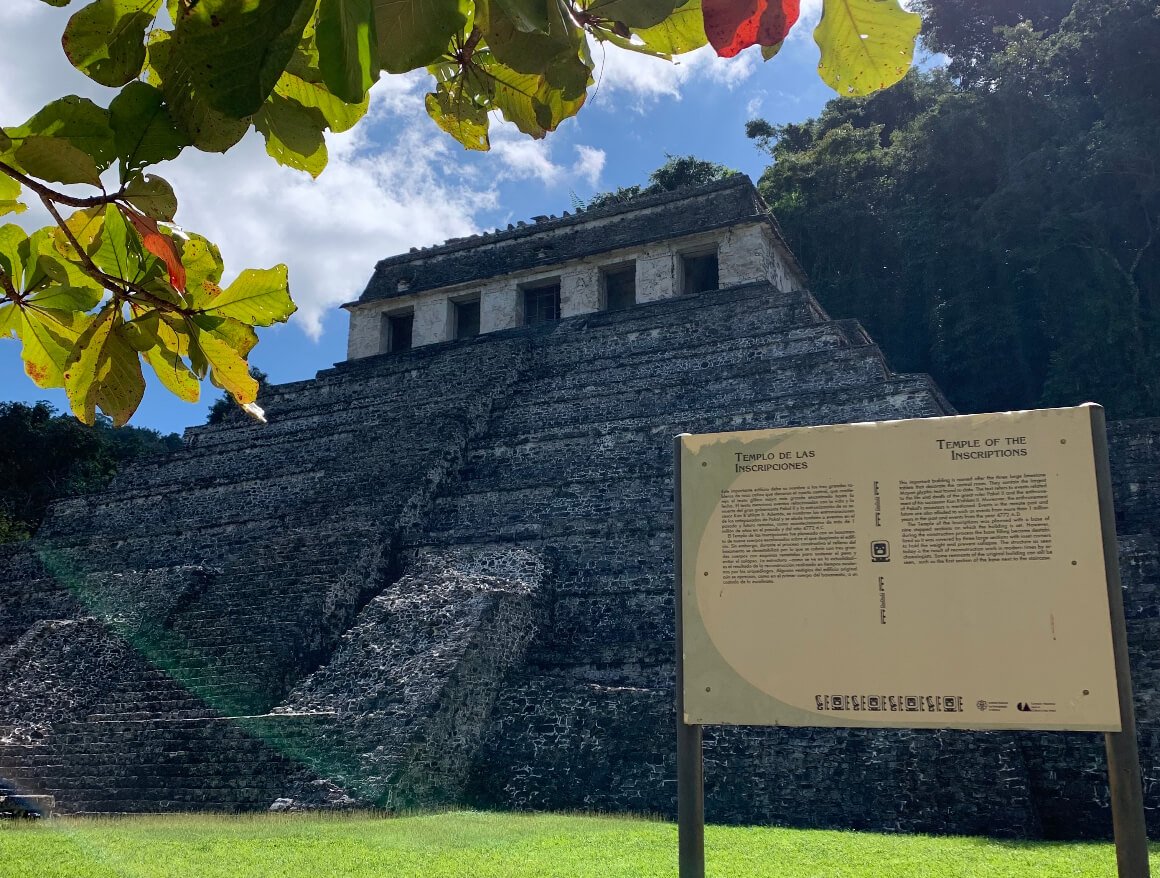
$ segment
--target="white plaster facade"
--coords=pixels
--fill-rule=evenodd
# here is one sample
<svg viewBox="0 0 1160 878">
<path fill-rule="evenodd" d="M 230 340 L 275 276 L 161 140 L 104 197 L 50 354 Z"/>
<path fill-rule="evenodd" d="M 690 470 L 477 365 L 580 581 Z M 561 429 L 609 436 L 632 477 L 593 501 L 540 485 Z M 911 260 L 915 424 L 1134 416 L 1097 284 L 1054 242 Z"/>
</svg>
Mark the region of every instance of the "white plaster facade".
<svg viewBox="0 0 1160 878">
<path fill-rule="evenodd" d="M 409 313 L 413 315 L 412 345 L 417 347 L 455 339 L 455 302 L 479 298 L 481 334 L 519 326 L 523 321 L 523 288 L 557 280 L 560 285 L 560 316 L 564 318 L 595 312 L 604 308 L 601 271 L 635 265 L 637 303 L 645 303 L 682 295 L 682 257 L 717 252 L 719 288 L 767 280 L 779 291 L 804 289 L 804 278 L 768 223 L 759 221 L 651 244 L 630 247 L 484 280 L 344 306 L 350 313 L 348 360 L 386 352 L 388 335 L 382 329 L 385 316 Z"/>
</svg>

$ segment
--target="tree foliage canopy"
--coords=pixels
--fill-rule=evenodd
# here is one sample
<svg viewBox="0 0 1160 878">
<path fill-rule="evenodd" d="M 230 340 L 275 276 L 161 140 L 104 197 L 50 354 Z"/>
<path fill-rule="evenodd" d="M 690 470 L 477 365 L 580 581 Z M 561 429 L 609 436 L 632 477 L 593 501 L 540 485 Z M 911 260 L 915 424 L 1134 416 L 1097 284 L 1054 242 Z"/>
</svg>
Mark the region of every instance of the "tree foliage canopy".
<svg viewBox="0 0 1160 878">
<path fill-rule="evenodd" d="M 668 155 L 665 163 L 650 173 L 647 185 L 638 184 L 595 195 L 586 202 L 575 204 L 586 209 L 592 209 L 626 202 L 637 197 L 701 185 L 736 175 L 738 171 L 723 165 L 691 156 L 676 156 Z"/>
<path fill-rule="evenodd" d="M 759 183 L 824 303 L 834 314 L 863 318 L 899 368 L 932 372 L 960 409 L 979 412 L 1099 400 L 1117 417 L 1160 414 L 1160 245 L 1160 11 L 1153 0 L 1078 0 L 1048 33 L 1025 23 L 974 43 L 975 25 L 942 26 L 939 45 L 981 58 L 975 77 L 959 78 L 951 71 L 911 72 L 898 87 L 863 100 L 837 99 L 807 123 L 781 126 L 752 122 L 748 131 L 775 159 Z M 1018 0 L 1003 15 L 1032 19 L 1040 0 Z"/>
<path fill-rule="evenodd" d="M 431 78 L 425 107 L 437 125 L 469 149 L 488 149 L 491 117 L 497 114 L 531 137 L 543 137 L 581 109 L 592 81 L 594 42 L 667 60 L 709 43 L 724 57 L 756 44 L 771 58 L 799 16 L 797 0 L 366 0 L 89 0 L 70 17 L 62 38 L 63 50 L 76 69 L 117 92 L 106 107 L 73 95 L 54 100 L 23 123 L 0 128 L 0 215 L 24 210 L 26 198 L 39 198 L 56 224 L 29 235 L 14 223 L 0 227 L 0 336 L 20 339 L 26 373 L 40 387 L 64 387 L 77 418 L 92 424 L 99 408 L 122 425 L 137 408 L 144 390 L 143 363 L 179 398 L 195 401 L 205 376 L 260 418 L 247 359 L 260 327 L 287 320 L 294 311 L 285 266 L 245 270 L 224 287 L 225 267 L 214 243 L 174 226 L 178 197 L 151 168 L 190 149 L 225 153 L 253 127 L 275 161 L 317 177 L 327 163 L 325 133 L 349 130 L 367 113 L 369 88 L 383 75 L 425 70 Z M 892 0 L 828 0 L 816 36 L 822 52 L 821 77 L 843 93 L 862 94 L 896 82 L 910 66 L 918 19 Z M 59 185 L 91 186 L 91 194 L 76 195 Z M 52 6 L 68 6 L 71 0 L 44 0 Z"/>
<path fill-rule="evenodd" d="M 143 456 L 181 449 L 181 439 L 175 434 L 163 436 L 155 431 L 133 427 L 113 428 L 108 418 L 97 417 L 94 428 L 84 427 L 71 417 L 57 414 L 51 405 L 42 402 L 31 406 L 18 403 L 0 403 L 0 464 L 6 476 L 0 484 L 0 544 L 25 538 L 37 529 L 50 502 L 58 497 L 104 488 L 121 463 Z"/>
</svg>

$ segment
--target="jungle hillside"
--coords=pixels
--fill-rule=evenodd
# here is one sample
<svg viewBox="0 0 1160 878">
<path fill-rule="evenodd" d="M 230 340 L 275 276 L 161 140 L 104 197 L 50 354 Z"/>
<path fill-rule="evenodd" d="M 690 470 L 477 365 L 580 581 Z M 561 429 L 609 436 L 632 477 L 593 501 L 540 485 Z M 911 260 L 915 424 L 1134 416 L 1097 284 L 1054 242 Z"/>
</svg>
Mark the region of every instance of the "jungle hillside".
<svg viewBox="0 0 1160 878">
<path fill-rule="evenodd" d="M 1100 401 L 1114 418 L 1160 415 L 1160 244 L 1160 5 L 1151 0 L 926 0 L 922 5 L 925 45 L 949 60 L 912 71 L 901 84 L 865 99 L 835 98 L 816 119 L 779 126 L 752 120 L 746 131 L 773 160 L 758 184 L 812 282 L 811 288 L 833 317 L 858 317 L 885 350 L 895 371 L 929 371 L 959 410 L 970 413 Z"/>
</svg>

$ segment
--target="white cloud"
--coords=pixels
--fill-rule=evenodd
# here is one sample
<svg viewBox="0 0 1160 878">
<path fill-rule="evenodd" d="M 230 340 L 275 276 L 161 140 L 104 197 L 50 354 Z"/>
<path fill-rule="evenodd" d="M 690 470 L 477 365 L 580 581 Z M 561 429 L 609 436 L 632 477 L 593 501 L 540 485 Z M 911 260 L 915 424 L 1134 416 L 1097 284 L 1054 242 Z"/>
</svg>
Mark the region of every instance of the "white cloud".
<svg viewBox="0 0 1160 878">
<path fill-rule="evenodd" d="M 824 0 L 801 0 L 799 19 L 787 37 L 787 42 L 792 42 L 806 40 L 812 40 L 813 30 L 821 19 Z"/>
<path fill-rule="evenodd" d="M 584 181 L 593 186 L 597 185 L 606 161 L 605 151 L 581 144 L 574 145 L 577 155 L 576 161 L 570 166 L 562 163 L 554 157 L 555 147 L 560 146 L 560 139 L 551 135 L 545 140 L 534 140 L 519 132 L 515 126 L 501 120 L 497 113 L 492 118 L 490 155 L 482 160 L 487 164 L 498 161 L 496 180 L 537 180 L 549 188 Z"/>
<path fill-rule="evenodd" d="M 421 92 L 414 78 L 409 83 L 389 80 L 373 92 L 372 117 L 349 133 L 329 136 L 330 164 L 318 180 L 275 164 L 265 153 L 261 139 L 252 135 L 224 156 L 189 153 L 162 171 L 174 184 L 183 201 L 179 218 L 185 227 L 202 233 L 220 245 L 227 264 L 234 269 L 286 262 L 291 270 L 292 290 L 300 311 L 293 318 L 312 338 L 320 335 L 323 315 L 337 304 L 356 299 L 378 258 L 478 231 L 475 215 L 495 206 L 496 191 L 446 170 L 454 165 L 448 145 L 432 131 L 421 108 Z"/>
<path fill-rule="evenodd" d="M 683 88 L 699 81 L 704 81 L 733 90 L 750 78 L 757 70 L 761 62 L 759 50 L 753 47 L 730 59 L 719 58 L 709 45 L 677 57 L 671 62 L 602 44 L 595 44 L 592 49 L 596 67 L 597 88 L 594 101 L 619 101 L 627 95 L 634 109 L 642 111 L 655 100 L 666 97 L 680 99 Z"/>
<path fill-rule="evenodd" d="M 577 159 L 574 170 L 576 176 L 587 181 L 590 186 L 597 187 L 606 162 L 607 155 L 604 150 L 584 145 L 576 145 Z"/>
<path fill-rule="evenodd" d="M 515 127 L 493 121 L 491 131 L 491 154 L 501 162 L 500 178 L 513 180 L 536 179 L 549 186 L 558 183 L 566 173 L 566 169 L 552 161 L 551 154 L 552 148 L 550 143 L 544 140 L 534 140 L 523 135 Z"/>
</svg>

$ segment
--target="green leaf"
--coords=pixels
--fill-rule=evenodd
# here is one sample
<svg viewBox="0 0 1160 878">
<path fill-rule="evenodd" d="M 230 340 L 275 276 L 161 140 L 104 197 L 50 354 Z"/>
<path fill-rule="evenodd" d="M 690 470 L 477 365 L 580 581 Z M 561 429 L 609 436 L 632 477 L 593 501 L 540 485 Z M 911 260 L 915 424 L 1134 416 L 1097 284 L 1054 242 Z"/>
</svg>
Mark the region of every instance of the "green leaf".
<svg viewBox="0 0 1160 878">
<path fill-rule="evenodd" d="M 110 119 L 117 156 L 120 160 L 122 181 L 127 180 L 147 165 L 176 158 L 185 146 L 189 145 L 189 138 L 178 129 L 164 104 L 163 95 L 159 89 L 145 82 L 135 81 L 127 85 L 112 101 L 109 108 Z"/>
<path fill-rule="evenodd" d="M 144 382 L 138 353 L 127 340 L 120 306 L 111 302 L 92 321 L 78 338 L 66 364 L 65 389 L 75 416 L 84 423 L 92 425 L 97 405 L 113 419 L 114 427 L 123 425 L 138 407 L 144 392 Z"/>
<path fill-rule="evenodd" d="M 316 41 L 319 57 L 319 67 L 325 84 L 332 93 L 346 103 L 356 104 L 362 101 L 370 88 L 378 79 L 380 66 L 373 0 L 321 0 L 318 10 Z"/>
<path fill-rule="evenodd" d="M 115 157 L 114 139 L 107 111 L 86 98 L 68 96 L 48 104 L 23 125 L 7 132 L 15 148 L 15 159 L 28 174 L 53 182 L 68 183 L 84 182 L 99 186 L 99 174 L 108 168 Z"/>
<path fill-rule="evenodd" d="M 587 6 L 585 11 L 602 19 L 619 22 L 631 28 L 648 28 L 656 26 L 672 15 L 680 0 L 594 0 Z"/>
<path fill-rule="evenodd" d="M 305 107 L 316 109 L 321 112 L 330 130 L 339 133 L 349 130 L 366 114 L 369 104 L 367 98 L 357 103 L 347 103 L 333 95 L 320 80 L 312 80 L 287 71 L 279 80 L 275 87 L 274 93 L 294 101 Z"/>
<path fill-rule="evenodd" d="M 904 11 L 897 0 L 825 0 L 822 18 L 813 34 L 822 52 L 818 70 L 824 82 L 843 95 L 865 95 L 890 86 L 902 79 L 912 64 L 915 44 L 921 27 L 921 16 Z"/>
<path fill-rule="evenodd" d="M 707 44 L 708 40 L 704 28 L 703 15 L 700 0 L 689 0 L 678 7 L 672 15 L 657 25 L 647 28 L 634 28 L 633 32 L 651 49 L 669 55 L 677 55 L 690 52 Z"/>
<path fill-rule="evenodd" d="M 195 4 L 187 4 L 176 20 L 171 49 L 173 66 L 207 104 L 229 118 L 244 119 L 259 110 L 290 61 L 316 5 L 315 0 L 200 0 Z"/>
<path fill-rule="evenodd" d="M 194 294 L 194 306 L 206 314 L 232 318 L 253 326 L 268 326 L 276 322 L 285 322 L 297 309 L 289 296 L 287 267 L 281 264 L 267 270 L 246 269 L 223 291 L 211 296 Z"/>
<path fill-rule="evenodd" d="M 549 3 L 544 0 L 494 0 L 495 3 L 520 31 L 547 34 L 550 28 Z M 555 0 L 549 0 L 554 4 Z"/>
<path fill-rule="evenodd" d="M 28 208 L 18 200 L 22 190 L 21 184 L 13 178 L 0 174 L 0 216 L 10 213 L 22 213 Z"/>
<path fill-rule="evenodd" d="M 147 216 L 161 222 L 173 222 L 178 206 L 176 197 L 170 184 L 162 178 L 154 175 L 143 175 L 132 178 L 125 189 L 125 200 Z"/>
<path fill-rule="evenodd" d="M 770 60 L 779 54 L 784 45 L 784 40 L 772 46 L 761 46 L 761 54 L 764 61 Z"/>
<path fill-rule="evenodd" d="M 379 38 L 379 55 L 384 69 L 392 73 L 403 73 L 434 63 L 447 49 L 453 37 L 462 32 L 468 20 L 469 10 L 467 0 L 374 0 L 377 33 Z"/>
<path fill-rule="evenodd" d="M 498 7 L 491 8 L 485 36 L 488 48 L 499 63 L 520 73 L 541 74 L 562 58 L 578 57 L 580 49 L 584 42 L 583 30 L 574 25 L 556 0 L 551 0 L 549 7 L 549 33 L 527 33 L 520 31 L 513 21 Z"/>
<path fill-rule="evenodd" d="M 178 127 L 198 150 L 210 152 L 225 152 L 241 140 L 249 127 L 248 120 L 231 118 L 210 106 L 195 88 L 187 68 L 173 59 L 173 41 L 166 31 L 153 31 L 148 48 L 149 65 L 152 71 L 150 82 L 160 88 L 174 120 Z"/>
<path fill-rule="evenodd" d="M 65 7 L 69 4 L 70 0 L 41 0 L 48 5 L 59 8 Z"/>
<path fill-rule="evenodd" d="M 32 297 L 32 301 L 41 307 L 64 311 L 88 311 L 97 305 L 102 299 L 102 289 L 89 286 L 66 286 L 58 284 L 53 284 L 45 288 Z"/>
<path fill-rule="evenodd" d="M 21 167 L 30 175 L 47 181 L 68 184 L 85 183 L 96 186 L 100 186 L 100 171 L 92 156 L 65 140 L 35 135 L 24 138 L 14 154 Z"/>
<path fill-rule="evenodd" d="M 114 205 L 107 205 L 104 210 L 104 219 L 98 240 L 98 245 L 91 254 L 92 260 L 104 272 L 116 278 L 135 281 L 143 272 L 146 259 L 138 237 L 130 228 L 120 210 Z"/>
<path fill-rule="evenodd" d="M 254 127 L 265 136 L 267 153 L 281 164 L 304 171 L 317 178 L 327 164 L 327 150 L 322 131 L 326 123 L 321 113 L 317 110 L 306 108 L 294 101 L 273 93 L 254 118 Z"/>
<path fill-rule="evenodd" d="M 145 35 L 161 6 L 161 0 L 95 0 L 71 16 L 61 40 L 65 53 L 74 66 L 102 85 L 118 87 L 130 82 L 140 74 L 146 58 Z"/>
</svg>

